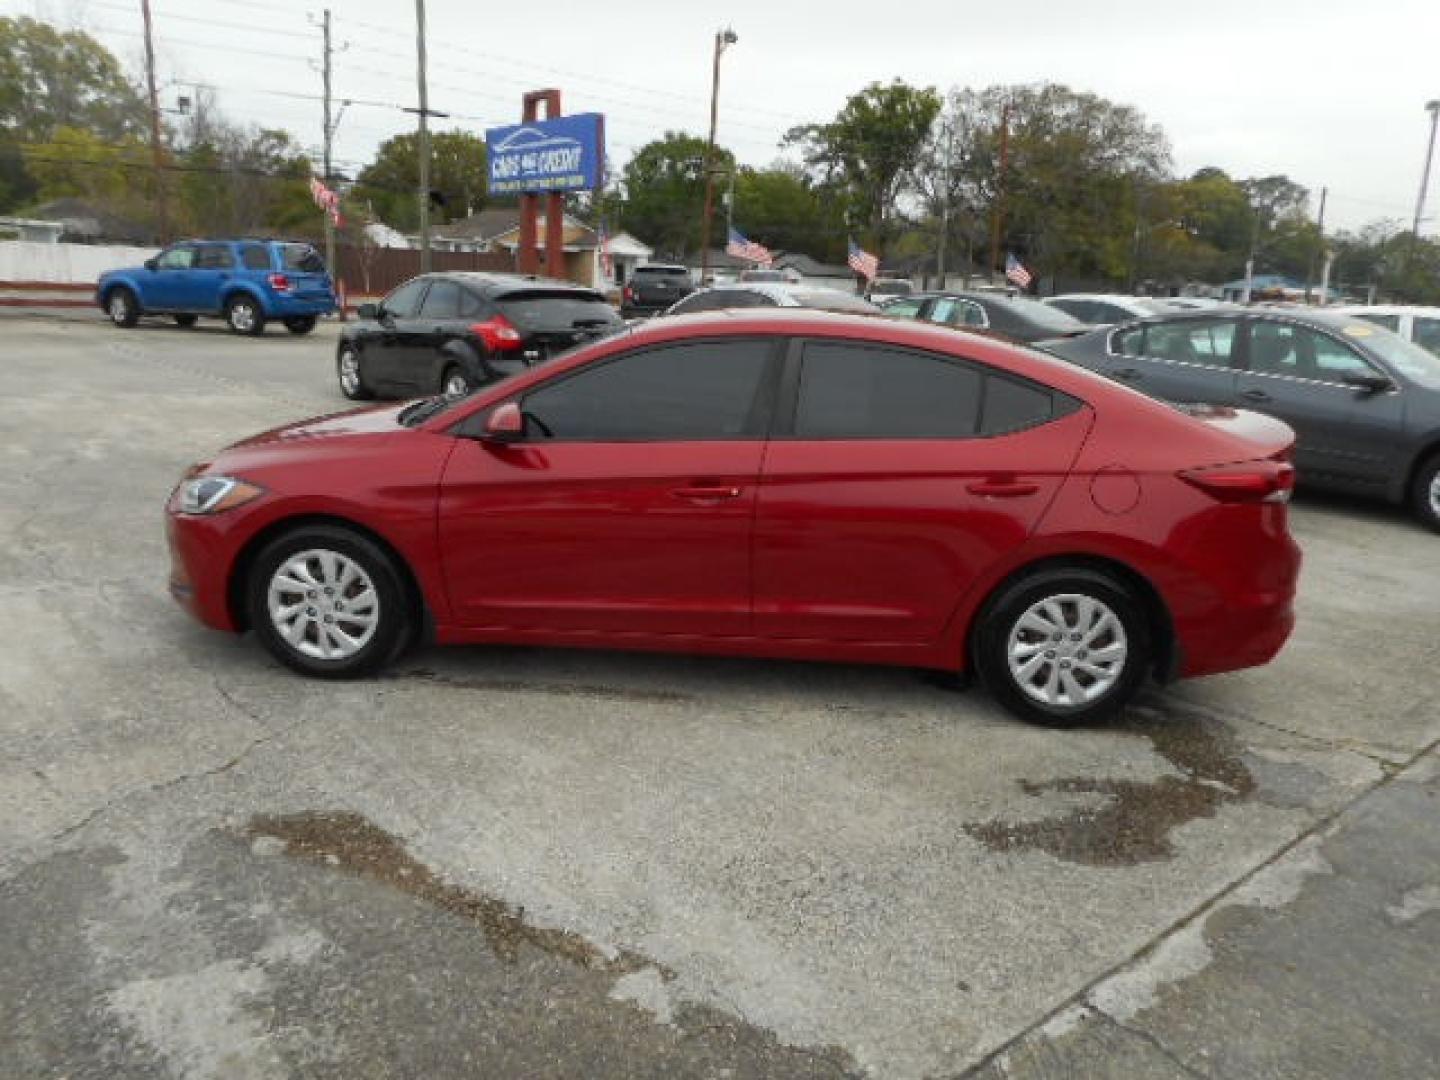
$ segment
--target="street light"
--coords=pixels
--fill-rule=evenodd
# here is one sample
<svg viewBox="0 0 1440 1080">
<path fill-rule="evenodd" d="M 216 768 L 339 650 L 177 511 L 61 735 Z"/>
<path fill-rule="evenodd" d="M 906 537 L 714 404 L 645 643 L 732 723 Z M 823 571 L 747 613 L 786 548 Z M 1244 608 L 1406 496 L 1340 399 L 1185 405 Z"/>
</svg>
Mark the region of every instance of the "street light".
<svg viewBox="0 0 1440 1080">
<path fill-rule="evenodd" d="M 1431 121 L 1429 138 L 1415 213 L 1412 234 L 1417 242 L 1422 218 L 1436 136 L 1437 119 L 1440 119 L 1440 99 L 1430 100 L 1424 107 L 1430 113 Z"/>
<path fill-rule="evenodd" d="M 714 45 L 709 137 L 707 144 L 704 164 L 706 183 L 702 230 L 701 267 L 701 285 L 705 283 L 709 275 L 709 264 L 711 223 L 713 208 L 714 173 L 712 167 L 715 144 L 718 110 L 718 89 L 720 70 L 720 59 L 724 49 L 738 42 L 738 37 L 732 29 L 728 27 L 716 32 Z"/>
</svg>

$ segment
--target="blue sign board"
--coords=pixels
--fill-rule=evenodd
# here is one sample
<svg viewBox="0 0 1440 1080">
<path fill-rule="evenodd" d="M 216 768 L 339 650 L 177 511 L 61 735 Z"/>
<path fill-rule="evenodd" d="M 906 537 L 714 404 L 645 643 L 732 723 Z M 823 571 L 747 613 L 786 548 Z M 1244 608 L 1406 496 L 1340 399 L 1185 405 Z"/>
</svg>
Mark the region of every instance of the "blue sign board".
<svg viewBox="0 0 1440 1080">
<path fill-rule="evenodd" d="M 602 114 L 588 113 L 566 116 L 487 130 L 486 139 L 489 167 L 489 191 L 495 194 L 536 193 L 596 189 L 603 183 L 603 118 Z"/>
</svg>

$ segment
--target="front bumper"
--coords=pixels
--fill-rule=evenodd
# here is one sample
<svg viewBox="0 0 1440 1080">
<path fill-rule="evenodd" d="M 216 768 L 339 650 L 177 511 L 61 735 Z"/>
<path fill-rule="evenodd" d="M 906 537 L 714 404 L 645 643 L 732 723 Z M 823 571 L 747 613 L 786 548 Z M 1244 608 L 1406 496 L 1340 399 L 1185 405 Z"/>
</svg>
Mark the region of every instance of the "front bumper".
<svg viewBox="0 0 1440 1080">
<path fill-rule="evenodd" d="M 212 628 L 233 632 L 239 629 L 229 604 L 228 587 L 228 570 L 232 561 L 231 543 L 213 519 L 179 513 L 167 506 L 166 515 L 166 536 L 171 559 L 168 587 L 172 598 L 194 618 Z"/>
</svg>

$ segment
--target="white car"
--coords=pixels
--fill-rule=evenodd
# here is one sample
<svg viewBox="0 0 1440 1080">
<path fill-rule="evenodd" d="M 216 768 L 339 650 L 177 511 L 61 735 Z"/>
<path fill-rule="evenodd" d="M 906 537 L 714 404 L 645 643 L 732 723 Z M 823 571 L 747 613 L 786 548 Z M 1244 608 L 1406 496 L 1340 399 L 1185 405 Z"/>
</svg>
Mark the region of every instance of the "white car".
<svg viewBox="0 0 1440 1080">
<path fill-rule="evenodd" d="M 1328 312 L 1360 318 L 1383 326 L 1435 354 L 1440 356 L 1440 307 L 1396 305 L 1374 305 L 1370 306 L 1349 306 L 1326 308 Z"/>
<path fill-rule="evenodd" d="M 1204 305 L 1194 303 L 1191 298 L 1160 298 L 1115 294 L 1087 294 L 1075 293 L 1046 297 L 1043 302 L 1064 311 L 1080 321 L 1090 325 L 1106 325 L 1154 315 L 1167 314 Z"/>
</svg>

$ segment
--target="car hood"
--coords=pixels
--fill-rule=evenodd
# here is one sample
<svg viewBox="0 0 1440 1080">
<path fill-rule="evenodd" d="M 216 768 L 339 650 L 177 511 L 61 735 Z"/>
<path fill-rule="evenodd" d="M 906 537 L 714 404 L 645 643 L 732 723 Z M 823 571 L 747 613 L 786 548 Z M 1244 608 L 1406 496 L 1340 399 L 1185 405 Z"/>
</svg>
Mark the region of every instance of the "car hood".
<svg viewBox="0 0 1440 1080">
<path fill-rule="evenodd" d="M 397 423 L 397 415 L 411 403 L 403 402 L 396 404 L 389 404 L 324 415 L 294 422 L 251 436 L 231 445 L 227 450 L 236 450 L 288 443 L 300 440 L 331 438 L 342 436 L 370 435 L 407 430 Z"/>
</svg>

